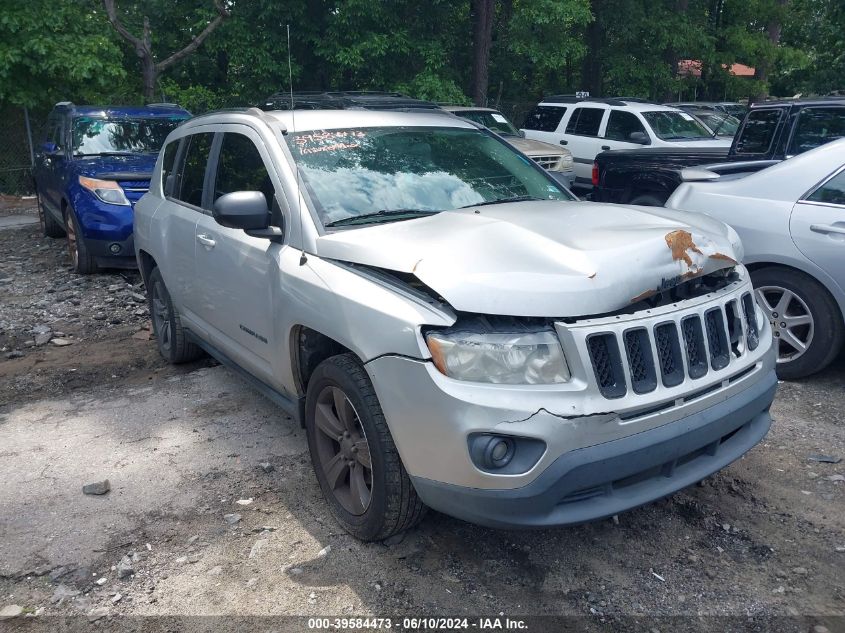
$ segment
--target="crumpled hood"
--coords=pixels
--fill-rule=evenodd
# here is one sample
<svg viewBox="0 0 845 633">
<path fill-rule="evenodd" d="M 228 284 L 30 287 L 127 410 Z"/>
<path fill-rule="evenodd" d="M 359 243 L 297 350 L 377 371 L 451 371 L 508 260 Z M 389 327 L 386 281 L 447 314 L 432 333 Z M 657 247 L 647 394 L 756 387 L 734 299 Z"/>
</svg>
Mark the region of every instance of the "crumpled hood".
<svg viewBox="0 0 845 633">
<path fill-rule="evenodd" d="M 728 226 L 708 216 L 665 209 L 580 202 L 541 201 L 504 204 L 451 211 L 421 218 L 334 232 L 317 238 L 317 253 L 320 257 L 416 275 L 418 279 L 439 294 L 456 310 L 496 315 L 558 317 L 594 315 L 618 310 L 682 281 L 735 265 L 737 257 Z"/>
</svg>

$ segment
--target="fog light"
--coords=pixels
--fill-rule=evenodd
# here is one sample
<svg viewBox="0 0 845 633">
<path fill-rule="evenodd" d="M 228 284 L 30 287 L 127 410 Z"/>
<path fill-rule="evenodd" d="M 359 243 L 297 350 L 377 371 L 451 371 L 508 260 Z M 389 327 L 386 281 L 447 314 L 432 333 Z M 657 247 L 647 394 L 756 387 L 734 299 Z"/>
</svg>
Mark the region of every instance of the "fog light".
<svg viewBox="0 0 845 633">
<path fill-rule="evenodd" d="M 117 243 L 114 243 L 109 246 L 109 249 L 112 254 L 116 254 L 120 253 L 122 249 L 121 245 Z"/>
<path fill-rule="evenodd" d="M 499 469 L 504 467 L 512 460 L 515 450 L 515 446 L 513 441 L 510 437 L 496 436 L 486 436 L 481 452 L 483 464 L 486 468 L 493 469 Z"/>
<path fill-rule="evenodd" d="M 473 433 L 468 438 L 468 445 L 471 461 L 482 471 L 498 474 L 518 474 L 526 472 L 532 468 L 545 452 L 546 444 L 541 439 L 486 433 Z"/>
</svg>

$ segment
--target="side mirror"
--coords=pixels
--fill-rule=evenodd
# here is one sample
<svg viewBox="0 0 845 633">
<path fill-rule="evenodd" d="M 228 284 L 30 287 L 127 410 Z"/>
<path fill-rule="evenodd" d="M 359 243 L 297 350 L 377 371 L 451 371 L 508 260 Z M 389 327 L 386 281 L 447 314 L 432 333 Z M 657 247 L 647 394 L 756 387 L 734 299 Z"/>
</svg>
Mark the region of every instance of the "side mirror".
<svg viewBox="0 0 845 633">
<path fill-rule="evenodd" d="M 645 145 L 651 144 L 648 136 L 645 132 L 639 131 L 635 131 L 630 133 L 628 138 L 630 142 Z"/>
<path fill-rule="evenodd" d="M 267 229 L 269 225 L 270 215 L 266 199 L 263 193 L 256 191 L 239 191 L 222 195 L 214 203 L 212 212 L 214 218 L 220 225 L 230 228 L 241 229 L 246 231 Z"/>
<path fill-rule="evenodd" d="M 47 141 L 42 144 L 41 148 L 45 155 L 55 155 L 58 153 L 59 149 L 55 142 Z"/>
</svg>

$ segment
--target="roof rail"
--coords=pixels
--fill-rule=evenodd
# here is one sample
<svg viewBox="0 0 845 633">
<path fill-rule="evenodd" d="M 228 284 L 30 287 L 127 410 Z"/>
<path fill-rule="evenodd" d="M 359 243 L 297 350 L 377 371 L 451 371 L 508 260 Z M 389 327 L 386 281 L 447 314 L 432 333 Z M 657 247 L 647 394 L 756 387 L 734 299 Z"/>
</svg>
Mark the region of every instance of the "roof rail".
<svg viewBox="0 0 845 633">
<path fill-rule="evenodd" d="M 618 98 L 598 98 L 588 97 L 584 98 L 571 95 L 551 95 L 549 96 L 543 97 L 542 101 L 545 102 L 571 103 L 588 102 L 601 103 L 609 105 L 624 106 L 626 102 Z"/>
<path fill-rule="evenodd" d="M 181 107 L 179 104 L 170 102 L 158 102 L 154 103 L 149 103 L 144 107 Z"/>
<path fill-rule="evenodd" d="M 74 106 L 74 103 L 71 101 L 61 101 L 56 103 L 54 107 L 67 107 Z"/>
</svg>

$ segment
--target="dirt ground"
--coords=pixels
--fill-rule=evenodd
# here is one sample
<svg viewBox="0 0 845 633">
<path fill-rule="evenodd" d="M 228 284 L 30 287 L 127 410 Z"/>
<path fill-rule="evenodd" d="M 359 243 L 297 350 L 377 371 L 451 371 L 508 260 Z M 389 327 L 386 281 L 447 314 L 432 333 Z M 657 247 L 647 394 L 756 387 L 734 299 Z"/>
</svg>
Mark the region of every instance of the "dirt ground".
<svg viewBox="0 0 845 633">
<path fill-rule="evenodd" d="M 18 606 L 36 619 L 78 615 L 99 625 L 127 615 L 177 615 L 486 616 L 575 615 L 583 626 L 628 630 L 630 616 L 738 616 L 744 622 L 798 615 L 794 630 L 823 632 L 845 630 L 845 464 L 812 461 L 814 454 L 845 459 L 845 357 L 810 380 L 781 384 L 773 411 L 775 422 L 766 440 L 741 460 L 703 483 L 662 501 L 606 521 L 572 528 L 529 532 L 504 532 L 477 527 L 433 512 L 409 534 L 381 544 L 361 544 L 340 530 L 332 519 L 313 476 L 303 431 L 226 369 L 209 360 L 177 368 L 166 366 L 148 339 L 148 317 L 139 275 L 123 271 L 85 278 L 70 273 L 63 241 L 39 237 L 37 227 L 0 231 L 0 533 L 0 608 Z M 82 495 L 82 485 L 108 478 L 112 491 L 102 496 Z M 629 630 L 679 630 L 674 626 L 637 628 Z"/>
</svg>

